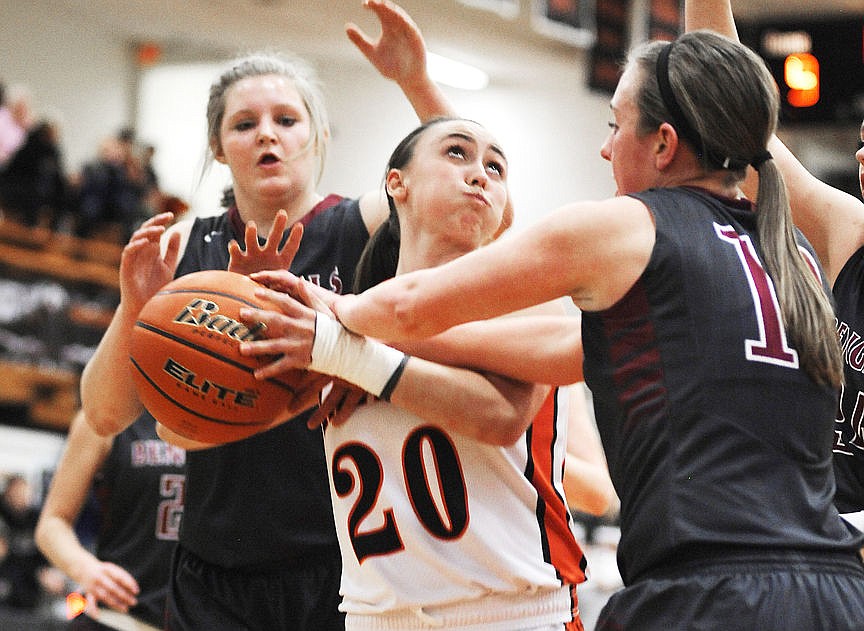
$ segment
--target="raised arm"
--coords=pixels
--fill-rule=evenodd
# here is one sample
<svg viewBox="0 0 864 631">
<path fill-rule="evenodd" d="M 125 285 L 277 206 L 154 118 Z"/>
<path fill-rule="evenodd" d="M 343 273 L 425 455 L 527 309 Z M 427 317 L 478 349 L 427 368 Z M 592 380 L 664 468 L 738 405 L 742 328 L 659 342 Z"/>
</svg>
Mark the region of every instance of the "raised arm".
<svg viewBox="0 0 864 631">
<path fill-rule="evenodd" d="M 794 222 L 812 244 L 832 286 L 843 267 L 855 251 L 864 246 L 864 203 L 859 199 L 820 180 L 810 173 L 783 143 L 775 136 L 769 143 L 768 147 L 784 178 L 788 192 Z M 748 178 L 744 188 L 748 196 L 755 197 L 755 178 Z"/>
<path fill-rule="evenodd" d="M 864 202 L 821 181 L 810 173 L 775 135 L 767 146 L 784 177 L 788 192 L 794 221 L 812 244 L 832 284 L 850 256 L 864 244 Z M 685 0 L 685 23 L 687 30 L 709 28 L 738 41 L 730 0 Z M 755 171 L 751 170 L 743 188 L 748 197 L 756 199 L 758 180 Z"/>
<path fill-rule="evenodd" d="M 85 421 L 80 411 L 71 424 L 66 447 L 53 478 L 35 530 L 36 544 L 48 560 L 83 588 L 90 596 L 114 609 L 125 612 L 135 604 L 139 588 L 137 582 L 127 570 L 112 563 L 102 561 L 83 547 L 74 530 L 74 526 L 95 477 L 111 448 L 112 438 L 98 436 Z"/>
<path fill-rule="evenodd" d="M 439 87 L 429 76 L 427 70 L 425 42 L 419 29 L 409 15 L 398 5 L 388 0 L 364 0 L 364 6 L 375 13 L 381 25 L 381 34 L 374 40 L 353 23 L 346 24 L 346 34 L 382 76 L 398 84 L 422 123 L 434 118 L 455 116 L 456 112 Z M 386 198 L 381 188 L 362 195 L 360 202 L 360 210 L 371 235 L 386 218 L 389 211 Z"/>
<path fill-rule="evenodd" d="M 379 72 L 383 76 L 397 83 L 411 104 L 421 122 L 440 116 L 454 116 L 455 111 L 438 86 L 428 75 L 426 61 L 426 47 L 420 30 L 404 9 L 389 0 L 364 0 L 364 6 L 376 14 L 381 25 L 381 35 L 374 40 L 353 23 L 346 24 L 346 32 L 349 38 Z"/>
<path fill-rule="evenodd" d="M 689 31 L 701 29 L 709 29 L 738 41 L 738 37 L 730 1 L 726 0 L 685 0 L 685 29 Z"/>
</svg>

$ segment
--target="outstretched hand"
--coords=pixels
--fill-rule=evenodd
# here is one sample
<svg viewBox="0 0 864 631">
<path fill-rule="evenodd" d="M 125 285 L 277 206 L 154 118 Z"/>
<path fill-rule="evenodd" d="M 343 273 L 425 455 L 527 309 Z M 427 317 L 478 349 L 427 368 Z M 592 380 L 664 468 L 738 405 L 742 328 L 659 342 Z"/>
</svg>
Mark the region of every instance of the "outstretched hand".
<svg viewBox="0 0 864 631">
<path fill-rule="evenodd" d="M 311 282 L 286 271 L 269 270 L 249 275 L 253 280 L 275 291 L 287 294 L 304 305 L 332 316 L 332 306 L 339 295 Z M 262 292 L 262 296 L 269 295 Z"/>
<path fill-rule="evenodd" d="M 280 209 L 276 216 L 263 246 L 259 244 L 256 222 L 251 221 L 247 223 L 244 237 L 245 245 L 245 250 L 233 239 L 229 244 L 229 271 L 247 275 L 264 270 L 288 270 L 299 248 L 303 232 L 303 227 L 301 223 L 294 224 L 284 245 L 280 248 L 281 243 L 288 219 L 286 211 Z"/>
<path fill-rule="evenodd" d="M 346 25 L 346 33 L 350 39 L 379 72 L 383 76 L 402 85 L 426 74 L 426 48 L 420 30 L 408 14 L 399 6 L 388 0 L 364 0 L 364 6 L 376 14 L 380 22 L 382 30 L 378 39 L 374 40 L 364 33 L 357 25 L 350 23 Z"/>
<path fill-rule="evenodd" d="M 250 326 L 259 323 L 265 325 L 264 333 L 265 339 L 241 342 L 239 349 L 242 356 L 276 356 L 275 360 L 255 370 L 255 378 L 262 379 L 273 377 L 292 369 L 306 369 L 311 362 L 315 331 L 316 311 L 299 302 L 287 294 L 269 289 L 264 288 L 256 290 L 255 294 L 280 310 L 242 308 L 239 313 L 241 321 Z"/>
<path fill-rule="evenodd" d="M 316 313 L 320 311 L 330 315 L 329 303 L 324 299 L 335 295 L 284 270 L 278 271 L 272 270 L 253 274 L 252 278 L 265 286 L 256 290 L 255 295 L 278 308 L 278 310 L 244 308 L 239 311 L 240 319 L 250 326 L 260 322 L 265 325 L 265 339 L 241 342 L 240 353 L 245 356 L 264 356 L 277 357 L 274 361 L 255 370 L 255 375 L 258 380 L 273 377 L 293 369 L 306 369 L 311 364 L 313 343 L 315 339 Z"/>
<path fill-rule="evenodd" d="M 154 295 L 167 283 L 173 279 L 177 267 L 180 242 L 180 235 L 175 232 L 168 239 L 163 253 L 161 239 L 174 218 L 173 213 L 161 213 L 145 221 L 132 235 L 129 241 L 122 251 L 120 265 L 120 289 L 122 301 L 130 313 L 138 313 L 150 297 Z"/>
</svg>

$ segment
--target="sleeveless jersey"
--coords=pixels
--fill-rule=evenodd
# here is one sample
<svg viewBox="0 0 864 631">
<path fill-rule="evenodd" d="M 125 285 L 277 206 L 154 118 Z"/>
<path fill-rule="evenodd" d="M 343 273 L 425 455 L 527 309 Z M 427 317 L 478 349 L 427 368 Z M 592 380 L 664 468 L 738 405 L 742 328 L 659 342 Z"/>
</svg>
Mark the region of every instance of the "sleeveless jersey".
<svg viewBox="0 0 864 631">
<path fill-rule="evenodd" d="M 864 291 L 864 247 L 853 254 L 846 263 L 835 281 L 833 289 L 837 327 L 843 353 L 844 367 L 844 383 L 834 425 L 834 463 L 837 486 L 835 502 L 841 513 L 864 511 L 864 426 L 861 421 L 864 416 Z"/>
<path fill-rule="evenodd" d="M 164 608 L 168 585 L 172 554 L 178 538 L 183 507 L 185 479 L 185 451 L 157 438 L 154 419 L 143 416 L 115 438 L 110 452 L 94 481 L 94 488 L 99 507 L 100 527 L 96 545 L 96 556 L 101 560 L 115 563 L 130 572 L 139 584 L 138 604 L 130 609 L 130 614 L 160 628 L 164 622 Z"/>
<path fill-rule="evenodd" d="M 574 537 L 562 487 L 563 465 L 567 427 L 567 399 L 565 389 L 551 393 L 529 430 L 511 447 L 497 447 L 448 432 L 386 402 L 376 401 L 359 407 L 346 424 L 326 427 L 325 442 L 336 524 L 342 555 L 342 609 L 348 613 L 347 626 L 351 628 L 352 614 L 406 614 L 411 621 L 413 612 L 422 617 L 436 607 L 468 602 L 476 609 L 486 597 L 504 594 L 524 597 L 527 601 L 585 580 L 586 561 Z M 568 597 L 557 621 L 570 620 L 572 605 Z M 525 628 L 517 620 L 502 628 Z"/>
<path fill-rule="evenodd" d="M 647 204 L 656 221 L 656 242 L 647 267 L 636 283 L 615 306 L 600 312 L 583 312 L 584 374 L 593 396 L 596 416 L 612 478 L 621 500 L 621 539 L 618 550 L 619 567 L 626 585 L 641 573 L 673 559 L 675 555 L 718 546 L 754 546 L 762 548 L 841 550 L 857 549 L 863 540 L 845 527 L 832 503 L 834 491 L 831 446 L 836 394 L 831 388 L 817 386 L 799 367 L 797 353 L 786 338 L 773 287 L 762 266 L 755 214 L 749 203 L 717 198 L 697 189 L 655 189 L 632 196 Z"/>
<path fill-rule="evenodd" d="M 187 497 L 180 542 L 183 547 L 207 562 L 223 567 L 265 568 L 284 565 L 285 560 L 316 555 L 327 548 L 335 553 L 338 544 L 333 523 L 321 432 L 310 431 L 305 425 L 306 412 L 302 419 L 289 421 L 271 430 L 238 442 L 187 453 Z M 352 286 L 354 268 L 369 236 L 360 214 L 359 202 L 330 196 L 306 216 L 303 239 L 290 270 L 336 292 Z M 219 216 L 196 218 L 186 250 L 178 268 L 177 276 L 204 269 L 226 269 L 228 264 L 228 243 L 235 238 L 242 244 L 244 231 L 235 209 Z"/>
</svg>

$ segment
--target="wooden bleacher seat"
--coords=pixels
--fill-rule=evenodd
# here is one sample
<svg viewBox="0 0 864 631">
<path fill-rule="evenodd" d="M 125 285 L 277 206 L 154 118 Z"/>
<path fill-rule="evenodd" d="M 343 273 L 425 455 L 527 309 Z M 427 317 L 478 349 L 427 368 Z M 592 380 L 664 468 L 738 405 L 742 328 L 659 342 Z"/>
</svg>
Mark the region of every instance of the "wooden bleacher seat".
<svg viewBox="0 0 864 631">
<path fill-rule="evenodd" d="M 22 363 L 0 360 L 0 404 L 20 404 L 27 407 L 30 420 L 36 425 L 60 431 L 66 431 L 73 416 L 80 406 L 79 393 L 79 376 L 75 372 L 58 369 L 44 368 Z"/>
<path fill-rule="evenodd" d="M 4 217 L 0 222 L 0 263 L 25 271 L 39 273 L 64 281 L 91 283 L 119 290 L 119 263 L 122 246 L 97 239 L 83 239 L 67 234 L 55 233 L 40 227 L 29 227 Z"/>
<path fill-rule="evenodd" d="M 6 215 L 0 215 L 0 266 L 7 270 L 47 277 L 61 283 L 84 283 L 119 292 L 119 263 L 123 246 L 111 241 L 112 235 L 83 239 L 69 234 L 53 232 L 45 227 L 30 227 Z M 80 407 L 79 388 L 80 375 L 74 371 L 48 368 L 9 360 L 0 359 L 0 406 L 26 409 L 27 422 L 33 426 L 67 432 L 70 421 Z M 82 303 L 72 305 L 67 316 L 75 324 L 105 330 L 114 311 L 96 304 Z"/>
<path fill-rule="evenodd" d="M 77 260 L 92 261 L 115 267 L 119 266 L 123 246 L 117 242 L 117 236 L 110 226 L 92 238 L 81 238 L 65 233 L 54 232 L 44 227 L 29 227 L 9 217 L 3 217 L 0 221 L 0 242 L 41 251 L 46 250 L 56 251 Z"/>
</svg>

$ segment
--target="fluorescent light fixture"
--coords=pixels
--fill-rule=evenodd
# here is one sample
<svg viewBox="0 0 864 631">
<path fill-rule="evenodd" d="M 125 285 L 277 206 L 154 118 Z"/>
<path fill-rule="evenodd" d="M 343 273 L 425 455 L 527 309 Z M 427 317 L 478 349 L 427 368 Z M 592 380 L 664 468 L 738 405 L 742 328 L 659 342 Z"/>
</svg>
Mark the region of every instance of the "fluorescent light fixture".
<svg viewBox="0 0 864 631">
<path fill-rule="evenodd" d="M 438 83 L 465 90 L 481 90 L 488 86 L 489 76 L 484 72 L 476 67 L 427 51 L 427 69 L 431 78 Z"/>
</svg>

